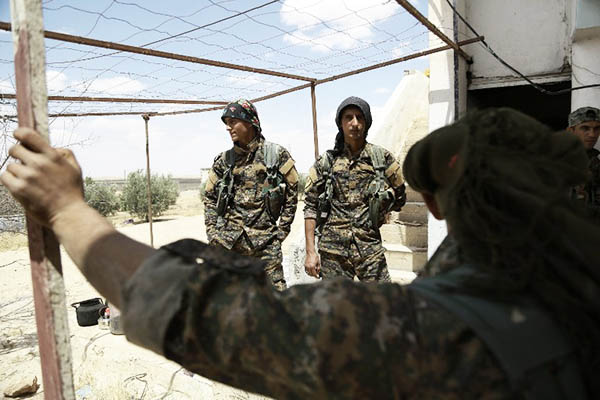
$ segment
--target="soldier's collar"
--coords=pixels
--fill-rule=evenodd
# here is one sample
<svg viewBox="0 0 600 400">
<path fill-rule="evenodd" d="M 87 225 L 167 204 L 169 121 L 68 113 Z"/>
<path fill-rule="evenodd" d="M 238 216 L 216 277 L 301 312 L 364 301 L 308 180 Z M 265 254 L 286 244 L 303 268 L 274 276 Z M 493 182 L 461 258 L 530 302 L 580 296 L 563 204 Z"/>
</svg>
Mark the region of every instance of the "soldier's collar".
<svg viewBox="0 0 600 400">
<path fill-rule="evenodd" d="M 369 143 L 365 141 L 365 144 L 359 153 L 355 156 L 353 156 L 350 148 L 348 144 L 344 143 L 344 147 L 343 154 L 347 157 L 351 159 L 357 159 L 362 158 L 369 157 L 367 150 L 367 146 L 369 146 Z"/>
<path fill-rule="evenodd" d="M 248 145 L 246 149 L 234 144 L 234 151 L 238 154 L 246 154 L 254 152 L 260 145 L 264 140 L 264 139 L 261 135 L 257 135 Z"/>
</svg>

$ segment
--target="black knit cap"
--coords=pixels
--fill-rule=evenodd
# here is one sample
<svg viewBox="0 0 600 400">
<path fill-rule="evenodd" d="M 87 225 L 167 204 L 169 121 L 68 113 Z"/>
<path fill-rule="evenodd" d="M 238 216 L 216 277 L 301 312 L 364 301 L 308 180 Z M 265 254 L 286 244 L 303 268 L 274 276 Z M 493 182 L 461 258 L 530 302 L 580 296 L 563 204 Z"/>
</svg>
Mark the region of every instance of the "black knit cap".
<svg viewBox="0 0 600 400">
<path fill-rule="evenodd" d="M 369 104 L 361 98 L 354 96 L 350 96 L 341 102 L 337 109 L 335 121 L 338 128 L 338 133 L 336 136 L 335 142 L 334 151 L 342 151 L 344 143 L 344 136 L 341 124 L 341 117 L 343 112 L 346 107 L 353 106 L 358 107 L 361 111 L 365 119 L 366 126 L 365 127 L 365 138 L 367 135 L 368 131 L 372 124 L 372 117 Z"/>
</svg>

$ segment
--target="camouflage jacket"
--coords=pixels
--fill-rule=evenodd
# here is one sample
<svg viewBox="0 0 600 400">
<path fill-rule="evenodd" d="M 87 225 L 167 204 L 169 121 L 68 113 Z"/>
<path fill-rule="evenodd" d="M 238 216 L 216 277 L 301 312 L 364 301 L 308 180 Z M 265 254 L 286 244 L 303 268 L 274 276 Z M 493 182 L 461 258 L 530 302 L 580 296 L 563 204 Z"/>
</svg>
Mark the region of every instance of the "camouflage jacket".
<svg viewBox="0 0 600 400">
<path fill-rule="evenodd" d="M 297 187 L 298 177 L 293 160 L 287 150 L 281 146 L 278 158 L 279 171 L 283 176 L 286 188 L 285 193 L 285 199 L 278 225 L 274 224 L 266 211 L 264 201 L 263 188 L 266 183 L 267 172 L 264 160 L 264 138 L 259 136 L 249 144 L 247 151 L 234 145 L 235 157 L 235 166 L 233 170 L 234 188 L 234 197 L 228 208 L 224 217 L 218 217 L 216 209 L 218 196 L 216 184 L 223 176 L 228 167 L 224 152 L 217 156 L 209 173 L 204 195 L 206 229 L 209 242 L 216 242 L 228 249 L 232 248 L 238 238 L 245 232 L 254 247 L 260 247 L 277 236 L 282 241 L 289 232 L 294 218 L 297 205 Z"/>
<path fill-rule="evenodd" d="M 330 214 L 322 229 L 318 244 L 319 250 L 348 257 L 350 246 L 355 245 L 363 256 L 376 252 L 381 244 L 381 238 L 379 229 L 372 226 L 369 217 L 369 201 L 367 189 L 374 178 L 376 173 L 369 155 L 369 147 L 375 145 L 368 143 L 356 157 L 352 157 L 347 146 L 342 155 L 336 157 L 332 162 L 331 171 L 334 181 L 334 188 Z M 322 155 L 310 169 L 305 188 L 305 202 L 304 215 L 305 219 L 316 219 L 317 213 L 318 198 L 325 188 L 325 181 L 321 167 L 321 159 L 326 155 Z M 390 210 L 399 211 L 405 203 L 405 186 L 402 178 L 400 166 L 391 153 L 384 149 L 386 169 L 385 173 L 386 179 L 385 188 L 394 190 L 395 200 Z"/>
<path fill-rule="evenodd" d="M 193 372 L 238 388 L 282 399 L 492 399 L 523 398 L 511 393 L 507 379 L 494 357 L 471 329 L 453 315 L 424 301 L 406 287 L 389 283 L 375 285 L 342 279 L 325 280 L 315 284 L 294 286 L 283 292 L 274 291 L 267 282 L 259 260 L 235 254 L 191 240 L 184 240 L 164 247 L 147 260 L 128 282 L 123 294 L 123 316 L 125 333 L 130 341 L 164 355 Z M 452 257 L 435 257 L 444 261 L 444 268 L 450 268 Z M 444 251 L 454 254 L 450 246 Z"/>
<path fill-rule="evenodd" d="M 600 221 L 600 151 L 593 149 L 587 151 L 589 159 L 589 167 L 590 175 L 588 181 L 584 184 L 573 188 L 572 193 L 572 198 L 584 204 L 595 218 L 595 219 Z"/>
</svg>

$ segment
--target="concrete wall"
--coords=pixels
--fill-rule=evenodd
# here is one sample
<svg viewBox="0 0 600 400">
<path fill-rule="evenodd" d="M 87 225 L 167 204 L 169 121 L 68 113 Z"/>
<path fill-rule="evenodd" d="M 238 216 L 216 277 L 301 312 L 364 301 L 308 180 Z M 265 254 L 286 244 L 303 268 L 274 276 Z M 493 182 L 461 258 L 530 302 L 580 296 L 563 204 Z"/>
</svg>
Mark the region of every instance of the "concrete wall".
<svg viewBox="0 0 600 400">
<path fill-rule="evenodd" d="M 471 0 L 466 3 L 466 18 L 479 34 L 484 35 L 486 41 L 498 55 L 527 76 L 559 73 L 569 60 L 572 28 L 572 0 Z M 474 78 L 486 77 L 517 76 L 513 72 L 501 64 L 481 46 L 475 45 L 468 48 L 469 53 L 473 56 L 474 62 L 470 69 Z M 472 35 L 467 29 L 460 32 L 468 32 Z"/>
<path fill-rule="evenodd" d="M 415 142 L 423 137 L 428 133 L 429 105 L 429 79 L 422 71 L 412 71 L 404 76 L 386 103 L 378 119 L 374 121 L 369 133 L 368 140 L 385 148 L 393 153 L 400 163 L 404 161 L 407 151 Z"/>
<path fill-rule="evenodd" d="M 596 0 L 578 0 L 575 5 L 576 21 L 572 36 L 573 40 L 572 49 L 572 86 L 576 87 L 600 83 L 600 1 Z M 572 110 L 585 106 L 592 106 L 600 108 L 600 88 L 592 88 L 572 91 L 571 104 Z"/>
<path fill-rule="evenodd" d="M 466 72 L 466 62 L 452 51 L 445 51 L 430 55 L 429 129 L 430 132 L 452 122 L 466 110 L 466 93 L 467 89 Z M 465 27 L 454 20 L 452 11 L 448 6 L 445 0 L 429 0 L 428 19 L 433 23 L 445 34 L 452 39 L 456 40 L 454 25 L 457 24 L 456 32 L 465 32 Z M 429 213 L 428 218 L 428 257 L 432 255 L 447 234 L 446 221 L 438 221 Z M 453 0 L 459 12 L 465 16 L 465 0 Z M 430 48 L 439 45 L 439 40 L 436 35 L 430 34 Z M 475 45 L 469 45 L 465 50 L 469 53 Z M 459 40 L 465 38 L 459 35 Z"/>
</svg>

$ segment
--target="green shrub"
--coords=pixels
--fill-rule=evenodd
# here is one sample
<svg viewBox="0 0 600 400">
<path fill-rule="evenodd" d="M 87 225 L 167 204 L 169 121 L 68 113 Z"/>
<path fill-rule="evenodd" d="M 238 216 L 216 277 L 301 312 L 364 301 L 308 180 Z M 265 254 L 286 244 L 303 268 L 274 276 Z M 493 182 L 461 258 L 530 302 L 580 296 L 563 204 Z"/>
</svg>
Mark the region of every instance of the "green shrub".
<svg viewBox="0 0 600 400">
<path fill-rule="evenodd" d="M 0 186 L 0 215 L 7 215 L 24 214 L 24 211 L 20 204 L 16 201 L 4 186 Z"/>
<path fill-rule="evenodd" d="M 107 216 L 114 214 L 120 207 L 120 200 L 115 192 L 115 188 L 111 185 L 104 183 L 100 183 L 94 182 L 92 178 L 86 177 L 84 181 L 84 191 L 85 201 L 102 215 Z"/>
<path fill-rule="evenodd" d="M 298 182 L 298 193 L 300 198 L 303 198 L 306 182 L 308 175 L 309 174 L 303 173 L 299 173 Z"/>
<path fill-rule="evenodd" d="M 135 216 L 145 221 L 148 221 L 147 191 L 147 179 L 145 173 L 139 170 L 128 174 L 121 198 L 122 210 L 126 211 Z M 171 206 L 175 204 L 179 193 L 177 184 L 170 176 L 165 176 L 151 175 L 151 195 L 152 211 L 153 217 L 159 216 Z"/>
</svg>

